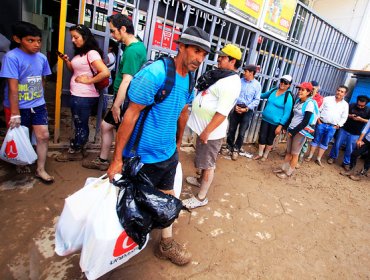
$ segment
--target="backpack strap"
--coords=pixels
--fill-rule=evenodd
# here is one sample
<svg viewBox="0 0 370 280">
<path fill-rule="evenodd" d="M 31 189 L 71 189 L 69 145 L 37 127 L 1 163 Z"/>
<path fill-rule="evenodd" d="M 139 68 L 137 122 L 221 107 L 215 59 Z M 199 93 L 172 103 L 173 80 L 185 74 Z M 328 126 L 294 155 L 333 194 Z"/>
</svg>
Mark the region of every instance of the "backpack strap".
<svg viewBox="0 0 370 280">
<path fill-rule="evenodd" d="M 154 101 L 155 104 L 158 104 L 164 101 L 164 100 L 171 92 L 175 83 L 176 75 L 176 70 L 174 60 L 172 57 L 162 57 L 158 59 L 160 60 L 164 63 L 165 71 L 165 79 L 164 83 L 158 91 L 155 96 Z"/>
<path fill-rule="evenodd" d="M 289 96 L 290 94 L 291 96 L 290 90 L 288 90 L 285 92 L 284 101 L 284 105 L 285 105 Z M 292 95 L 293 103 L 294 105 L 294 99 Z"/>
<path fill-rule="evenodd" d="M 193 72 L 189 72 L 188 74 L 189 78 L 189 83 L 188 98 L 191 95 L 194 89 L 195 85 L 195 81 L 194 74 Z"/>
<path fill-rule="evenodd" d="M 161 57 L 157 60 L 161 60 L 164 64 L 165 70 L 165 81 L 156 94 L 154 98 L 154 103 L 146 107 L 143 111 L 142 116 L 139 120 L 140 122 L 137 134 L 133 145 L 131 149 L 130 154 L 136 154 L 136 153 L 140 140 L 142 134 L 145 121 L 148 114 L 152 107 L 164 101 L 168 96 L 171 92 L 174 86 L 176 78 L 176 69 L 174 59 L 171 57 Z M 191 94 L 195 85 L 194 76 L 193 74 L 189 72 L 189 95 Z"/>
</svg>

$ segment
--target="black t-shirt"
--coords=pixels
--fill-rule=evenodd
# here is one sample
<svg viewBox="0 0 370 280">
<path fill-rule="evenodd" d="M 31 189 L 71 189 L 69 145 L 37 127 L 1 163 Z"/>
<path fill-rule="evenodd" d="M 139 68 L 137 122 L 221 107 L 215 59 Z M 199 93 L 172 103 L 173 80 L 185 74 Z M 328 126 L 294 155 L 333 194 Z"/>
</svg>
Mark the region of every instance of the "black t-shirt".
<svg viewBox="0 0 370 280">
<path fill-rule="evenodd" d="M 343 126 L 344 129 L 348 132 L 353 135 L 360 135 L 364 126 L 366 125 L 366 123 L 354 120 L 352 118 L 348 118 L 346 122 Z M 349 114 L 354 114 L 361 117 L 362 118 L 366 119 L 370 119 L 370 109 L 367 105 L 365 108 L 359 108 L 357 107 L 357 103 L 353 103 L 349 105 Z"/>
</svg>

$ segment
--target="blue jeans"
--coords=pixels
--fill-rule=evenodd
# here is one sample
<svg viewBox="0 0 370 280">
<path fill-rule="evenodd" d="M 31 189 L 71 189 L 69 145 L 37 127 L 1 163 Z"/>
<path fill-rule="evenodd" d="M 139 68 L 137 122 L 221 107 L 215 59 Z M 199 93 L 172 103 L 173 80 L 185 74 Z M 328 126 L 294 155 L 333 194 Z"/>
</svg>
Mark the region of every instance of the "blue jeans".
<svg viewBox="0 0 370 280">
<path fill-rule="evenodd" d="M 70 101 L 71 110 L 75 128 L 75 137 L 72 142 L 73 148 L 77 149 L 81 148 L 87 143 L 89 135 L 89 118 L 91 114 L 92 109 L 97 102 L 98 102 L 99 98 L 91 97 L 80 97 L 72 95 Z"/>
<path fill-rule="evenodd" d="M 230 114 L 229 119 L 229 129 L 227 135 L 227 142 L 228 146 L 234 150 L 239 151 L 243 144 L 246 131 L 248 129 L 252 115 L 253 115 L 253 111 L 248 111 L 242 114 L 239 114 L 234 111 L 233 110 Z M 235 142 L 235 137 L 238 126 L 240 126 L 239 127 L 238 135 L 236 140 Z"/>
<path fill-rule="evenodd" d="M 330 141 L 333 137 L 336 131 L 336 130 L 333 125 L 327 124 L 322 124 L 317 124 L 315 127 L 315 132 L 313 141 L 311 142 L 311 146 L 315 147 L 319 146 L 320 149 L 326 150 Z"/>
<path fill-rule="evenodd" d="M 357 139 L 359 138 L 359 135 L 353 135 L 348 132 L 342 128 L 341 128 L 338 133 L 337 137 L 334 144 L 332 148 L 329 156 L 334 159 L 338 158 L 339 152 L 339 150 L 345 140 L 346 144 L 346 147 L 344 155 L 343 164 L 348 165 L 350 164 L 350 160 L 352 151 L 355 149 Z"/>
</svg>

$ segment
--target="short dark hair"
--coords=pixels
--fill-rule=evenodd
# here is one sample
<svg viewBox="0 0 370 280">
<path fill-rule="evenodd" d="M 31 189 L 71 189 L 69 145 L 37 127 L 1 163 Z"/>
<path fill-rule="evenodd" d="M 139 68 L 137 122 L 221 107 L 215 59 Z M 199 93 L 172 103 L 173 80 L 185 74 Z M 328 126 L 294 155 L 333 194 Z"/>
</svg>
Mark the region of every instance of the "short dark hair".
<svg viewBox="0 0 370 280">
<path fill-rule="evenodd" d="M 42 33 L 40 29 L 35 25 L 27 22 L 21 21 L 19 21 L 12 26 L 12 35 L 17 37 L 20 39 L 21 39 L 27 36 L 31 36 L 38 37 L 42 38 Z"/>
<path fill-rule="evenodd" d="M 367 96 L 363 95 L 359 95 L 358 97 L 357 95 L 357 102 L 365 102 L 367 104 L 369 102 L 369 98 Z"/>
<path fill-rule="evenodd" d="M 90 51 L 91 50 L 96 50 L 100 55 L 103 59 L 103 53 L 91 31 L 89 28 L 82 24 L 78 24 L 70 27 L 70 31 L 75 31 L 81 35 L 83 39 L 84 43 L 81 48 L 77 48 L 74 44 L 75 55 L 83 55 Z"/>
<path fill-rule="evenodd" d="M 109 16 L 107 17 L 107 21 L 112 23 L 114 27 L 118 28 L 116 29 L 121 29 L 122 26 L 125 26 L 126 30 L 126 32 L 133 35 L 135 34 L 134 27 L 132 22 L 128 17 L 128 16 L 121 14 L 114 14 L 116 15 Z"/>
<path fill-rule="evenodd" d="M 254 77 L 255 76 L 256 72 L 255 70 L 247 69 L 246 69 L 243 71 L 248 71 L 253 73 Z"/>
<path fill-rule="evenodd" d="M 242 64 L 242 60 L 239 60 L 233 57 L 229 56 L 228 57 L 229 61 L 234 60 L 235 60 L 235 64 L 234 65 L 235 69 L 238 69 Z"/>
<path fill-rule="evenodd" d="M 346 94 L 348 92 L 349 88 L 348 87 L 344 85 L 340 85 L 339 87 L 338 85 L 338 90 L 340 88 L 344 88 L 346 90 Z"/>
</svg>

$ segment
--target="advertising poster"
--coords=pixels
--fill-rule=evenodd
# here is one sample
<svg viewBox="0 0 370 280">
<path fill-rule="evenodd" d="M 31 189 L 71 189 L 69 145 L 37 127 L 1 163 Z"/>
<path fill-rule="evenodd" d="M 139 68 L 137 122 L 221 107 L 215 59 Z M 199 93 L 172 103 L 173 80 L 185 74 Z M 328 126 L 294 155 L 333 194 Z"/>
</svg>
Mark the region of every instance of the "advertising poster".
<svg viewBox="0 0 370 280">
<path fill-rule="evenodd" d="M 257 26 L 260 18 L 262 14 L 263 8 L 264 0 L 247 0 L 243 1 L 237 0 L 227 0 L 227 3 L 225 9 L 225 13 L 226 13 L 235 18 L 252 25 Z"/>
<path fill-rule="evenodd" d="M 174 41 L 179 39 L 180 30 L 177 28 L 174 29 L 174 35 L 172 32 L 172 26 L 168 25 L 164 26 L 162 23 L 156 22 L 155 27 L 155 28 L 152 45 L 157 46 L 161 46 L 161 41 L 162 43 L 162 47 L 168 49 L 175 51 L 177 47 L 177 45 Z M 172 45 L 171 42 L 171 38 L 172 40 Z M 162 40 L 163 37 L 163 42 Z"/>
<path fill-rule="evenodd" d="M 285 40 L 287 38 L 289 31 L 294 15 L 297 2 L 296 0 L 268 0 L 265 4 L 264 14 L 261 28 L 265 31 L 271 34 L 281 38 Z"/>
</svg>

